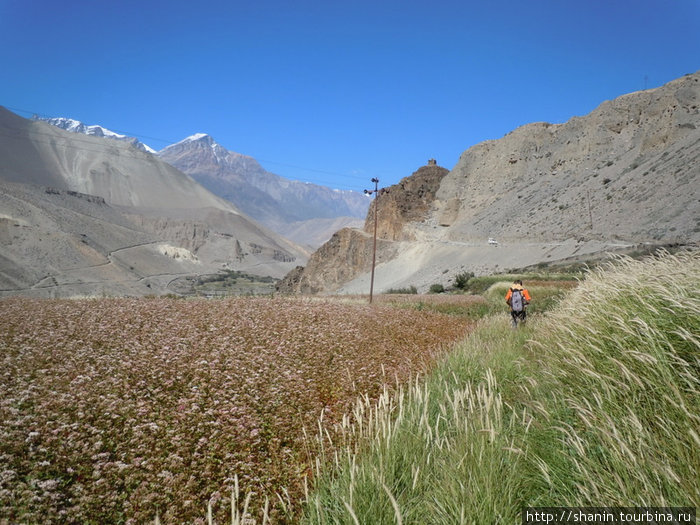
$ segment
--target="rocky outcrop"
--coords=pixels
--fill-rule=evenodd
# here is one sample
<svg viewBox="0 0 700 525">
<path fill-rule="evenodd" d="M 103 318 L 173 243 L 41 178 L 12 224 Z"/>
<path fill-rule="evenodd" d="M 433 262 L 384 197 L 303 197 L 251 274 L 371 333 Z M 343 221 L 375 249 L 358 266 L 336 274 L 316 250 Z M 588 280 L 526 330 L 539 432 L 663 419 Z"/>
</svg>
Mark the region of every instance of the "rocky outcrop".
<svg viewBox="0 0 700 525">
<path fill-rule="evenodd" d="M 361 274 L 371 270 L 374 238 L 374 223 L 375 205 L 377 212 L 377 264 L 392 258 L 399 247 L 392 241 L 401 241 L 410 240 L 414 238 L 406 226 L 413 222 L 425 219 L 427 215 L 443 177 L 448 173 L 447 169 L 438 166 L 431 160 L 428 165 L 421 167 L 409 177 L 404 178 L 397 184 L 380 190 L 370 206 L 363 230 L 345 228 L 337 232 L 311 256 L 306 267 L 296 267 L 280 282 L 277 288 L 280 293 L 290 293 L 313 294 L 322 291 L 332 291 Z"/>
<path fill-rule="evenodd" d="M 426 219 L 442 180 L 448 174 L 448 170 L 435 164 L 431 160 L 429 164 L 420 168 L 410 176 L 403 179 L 397 184 L 380 190 L 370 206 L 364 226 L 364 231 L 369 234 L 373 234 L 375 207 L 377 207 L 377 238 L 394 241 L 405 240 L 415 240 L 415 236 L 405 226 L 412 222 L 418 222 Z"/>
<path fill-rule="evenodd" d="M 141 229 L 154 235 L 156 238 L 171 242 L 177 246 L 184 248 L 195 254 L 209 239 L 212 233 L 210 227 L 206 224 L 202 222 L 181 220 L 163 217 L 149 217 L 142 215 L 128 215 L 129 219 Z"/>
<path fill-rule="evenodd" d="M 286 275 L 276 288 L 281 293 L 314 294 L 323 291 L 331 291 L 360 274 L 371 270 L 373 247 L 373 237 L 362 231 L 355 229 L 346 228 L 337 232 L 310 257 L 306 267 L 297 267 Z M 385 240 L 377 240 L 377 263 L 390 258 L 394 255 L 391 243 Z"/>
<path fill-rule="evenodd" d="M 287 295 L 298 293 L 301 289 L 301 282 L 304 270 L 304 266 L 297 266 L 289 272 L 286 276 L 275 285 L 275 290 L 279 293 Z"/>
<path fill-rule="evenodd" d="M 54 188 L 46 188 L 45 191 L 46 194 L 55 195 L 69 195 L 69 196 L 85 200 L 85 201 L 102 205 L 106 205 L 106 202 L 103 197 L 96 196 L 69 190 L 67 191 L 61 190 Z"/>
</svg>

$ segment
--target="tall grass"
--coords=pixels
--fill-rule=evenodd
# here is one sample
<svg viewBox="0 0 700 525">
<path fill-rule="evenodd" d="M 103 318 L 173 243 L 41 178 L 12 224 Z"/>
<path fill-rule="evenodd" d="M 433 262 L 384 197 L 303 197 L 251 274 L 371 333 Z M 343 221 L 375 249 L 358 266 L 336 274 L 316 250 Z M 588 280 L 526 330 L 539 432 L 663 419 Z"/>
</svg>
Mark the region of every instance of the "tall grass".
<svg viewBox="0 0 700 525">
<path fill-rule="evenodd" d="M 567 295 L 557 312 L 534 320 L 525 330 L 511 331 L 504 315 L 485 318 L 470 338 L 451 353 L 429 376 L 391 394 L 386 392 L 376 404 L 363 399 L 343 422 L 343 444 L 333 456 L 317 463 L 315 490 L 308 496 L 304 517 L 306 524 L 395 524 L 515 523 L 525 505 L 585 506 L 699 506 L 700 435 L 700 316 L 700 256 L 693 253 L 674 256 L 667 254 L 640 262 L 624 259 L 591 273 L 581 286 Z"/>
<path fill-rule="evenodd" d="M 557 406 L 566 416 L 558 423 L 561 461 L 552 461 L 551 472 L 563 479 L 552 485 L 548 499 L 553 502 L 564 500 L 571 505 L 599 502 L 609 505 L 683 505 L 700 503 L 700 437 L 700 258 L 697 253 L 676 256 L 666 255 L 640 262 L 629 259 L 619 259 L 613 268 L 591 274 L 584 286 L 574 291 L 566 305 L 553 315 L 548 332 L 534 347 L 543 349 L 543 361 L 557 377 Z"/>
<path fill-rule="evenodd" d="M 494 517 L 517 516 L 518 484 L 509 473 L 517 469 L 524 459 L 519 416 L 506 405 L 516 389 L 513 380 L 521 375 L 517 353 L 531 331 L 510 332 L 502 319 L 490 318 L 482 322 L 470 341 L 453 352 L 433 374 L 391 395 L 387 391 L 375 405 L 364 399 L 343 423 L 347 446 L 333 458 L 333 470 L 317 470 L 318 485 L 307 504 L 306 520 L 310 523 L 453 523 L 493 522 Z M 502 352 L 491 353 L 493 341 L 497 340 Z"/>
</svg>

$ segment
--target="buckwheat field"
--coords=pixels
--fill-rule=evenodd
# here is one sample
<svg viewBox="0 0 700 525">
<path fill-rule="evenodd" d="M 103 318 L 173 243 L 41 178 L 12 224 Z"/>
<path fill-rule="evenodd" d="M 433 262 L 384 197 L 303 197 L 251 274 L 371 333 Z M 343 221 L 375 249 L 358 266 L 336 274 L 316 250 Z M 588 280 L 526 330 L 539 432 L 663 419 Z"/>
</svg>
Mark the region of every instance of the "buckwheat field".
<svg viewBox="0 0 700 525">
<path fill-rule="evenodd" d="M 231 495 L 238 483 L 240 494 L 249 494 L 251 508 L 265 508 L 279 523 L 291 518 L 302 495 L 318 451 L 309 435 L 317 432 L 319 417 L 326 422 L 339 421 L 360 394 L 377 395 L 385 383 L 404 381 L 427 369 L 439 352 L 466 333 L 469 323 L 463 318 L 384 305 L 370 306 L 348 302 L 271 298 L 241 298 L 216 300 L 130 299 L 42 300 L 9 298 L 0 303 L 0 523 L 31 522 L 54 523 L 147 523 L 159 518 L 163 523 L 204 522 L 209 505 L 215 521 L 231 520 Z"/>
</svg>

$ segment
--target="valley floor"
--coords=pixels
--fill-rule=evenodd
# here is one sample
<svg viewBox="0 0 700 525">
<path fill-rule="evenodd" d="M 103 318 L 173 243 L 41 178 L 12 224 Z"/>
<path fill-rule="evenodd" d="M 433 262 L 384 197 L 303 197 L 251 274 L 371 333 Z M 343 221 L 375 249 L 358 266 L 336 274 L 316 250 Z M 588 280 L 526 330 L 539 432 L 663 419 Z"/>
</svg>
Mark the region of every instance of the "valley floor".
<svg viewBox="0 0 700 525">
<path fill-rule="evenodd" d="M 428 241 L 404 243 L 404 247 L 398 250 L 399 256 L 387 262 L 377 264 L 375 272 L 375 290 L 384 291 L 392 289 L 416 286 L 419 292 L 426 292 L 432 284 L 448 285 L 457 274 L 467 271 L 480 275 L 485 275 L 523 269 L 534 265 L 551 266 L 598 260 L 610 254 L 648 248 L 643 245 L 614 241 L 589 241 L 581 242 L 574 239 L 553 242 L 500 242 L 491 245 L 485 240 L 472 242 L 438 241 Z M 365 293 L 369 288 L 370 274 L 364 273 L 332 293 Z"/>
</svg>

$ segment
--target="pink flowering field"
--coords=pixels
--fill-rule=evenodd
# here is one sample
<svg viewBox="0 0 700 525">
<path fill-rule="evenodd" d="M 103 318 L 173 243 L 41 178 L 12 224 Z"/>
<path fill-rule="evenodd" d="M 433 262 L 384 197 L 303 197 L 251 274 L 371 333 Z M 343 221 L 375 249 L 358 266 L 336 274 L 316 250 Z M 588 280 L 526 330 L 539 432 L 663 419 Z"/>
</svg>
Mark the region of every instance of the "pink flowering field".
<svg viewBox="0 0 700 525">
<path fill-rule="evenodd" d="M 273 298 L 239 298 L 213 300 L 129 299 L 45 300 L 10 298 L 0 301 L 0 523 L 153 523 L 157 513 L 162 523 L 203 523 L 210 503 L 215 523 L 230 523 L 232 490 L 238 477 L 242 494 L 252 493 L 251 508 L 261 509 L 267 496 L 271 515 L 278 523 L 294 512 L 304 494 L 304 479 L 311 474 L 315 455 L 313 435 L 322 412 L 325 421 L 339 421 L 360 394 L 377 395 L 385 382 L 404 381 L 427 368 L 447 345 L 465 336 L 470 324 L 463 318 L 410 309 L 338 301 Z"/>
</svg>

